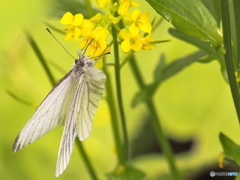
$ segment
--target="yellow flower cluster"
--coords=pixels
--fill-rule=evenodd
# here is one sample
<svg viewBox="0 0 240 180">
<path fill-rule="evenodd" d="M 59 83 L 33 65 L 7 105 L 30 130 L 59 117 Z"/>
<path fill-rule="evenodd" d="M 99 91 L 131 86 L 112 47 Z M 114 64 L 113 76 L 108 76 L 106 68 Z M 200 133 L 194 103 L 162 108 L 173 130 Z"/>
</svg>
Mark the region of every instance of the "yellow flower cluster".
<svg viewBox="0 0 240 180">
<path fill-rule="evenodd" d="M 152 26 L 150 22 L 149 13 L 143 13 L 138 9 L 133 10 L 130 14 L 129 10 L 131 6 L 138 6 L 140 5 L 130 0 L 121 0 L 120 4 L 114 3 L 112 5 L 110 0 L 97 0 L 97 3 L 100 9 L 105 9 L 106 14 L 97 13 L 95 16 L 90 19 L 84 19 L 83 15 L 81 14 L 72 15 L 70 12 L 65 13 L 60 21 L 61 23 L 65 25 L 65 29 L 66 33 L 65 40 L 74 39 L 72 40 L 77 40 L 81 38 L 79 45 L 83 48 L 88 44 L 89 56 L 99 56 L 104 52 L 108 51 L 108 46 L 107 39 L 111 28 L 115 28 L 119 31 L 119 36 L 121 39 L 121 47 L 124 52 L 127 52 L 131 50 L 138 51 L 142 50 L 151 49 L 155 47 L 155 46 L 151 37 Z M 118 27 L 119 22 L 123 22 L 126 27 L 122 29 Z"/>
</svg>

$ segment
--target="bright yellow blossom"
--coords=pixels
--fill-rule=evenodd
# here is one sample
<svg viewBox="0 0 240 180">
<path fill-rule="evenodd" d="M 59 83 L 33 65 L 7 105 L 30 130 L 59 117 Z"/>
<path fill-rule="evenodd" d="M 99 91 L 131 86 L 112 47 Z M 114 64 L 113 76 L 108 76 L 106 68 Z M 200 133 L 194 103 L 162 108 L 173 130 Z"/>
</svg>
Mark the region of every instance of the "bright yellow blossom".
<svg viewBox="0 0 240 180">
<path fill-rule="evenodd" d="M 105 9 L 106 14 L 98 13 L 90 19 L 84 19 L 83 14 L 77 14 L 74 16 L 69 12 L 65 13 L 60 22 L 65 25 L 66 35 L 64 40 L 68 40 L 72 38 L 76 40 L 81 37 L 82 39 L 78 44 L 83 48 L 87 47 L 90 57 L 95 57 L 100 55 L 109 51 L 108 43 L 106 41 L 109 34 L 109 28 L 116 28 L 119 32 L 119 36 L 122 38 L 121 47 L 124 52 L 130 51 L 131 49 L 135 51 L 154 49 L 155 45 L 151 36 L 152 26 L 150 22 L 149 13 L 141 13 L 141 11 L 137 9 L 133 10 L 133 12 L 129 14 L 129 8 L 133 6 L 140 6 L 131 0 L 120 0 L 120 4 L 116 3 L 112 4 L 110 0 L 97 0 L 98 6 Z M 128 26 L 128 29 L 124 28 L 123 30 L 118 24 L 121 19 L 123 19 L 124 24 Z M 142 36 L 145 32 L 149 35 Z"/>
<path fill-rule="evenodd" d="M 82 14 L 76 14 L 74 17 L 70 12 L 66 12 L 60 21 L 62 24 L 66 25 L 65 29 L 67 32 L 65 38 L 65 40 L 68 40 L 72 38 L 75 40 L 76 40 L 85 32 L 92 30 L 94 26 L 94 24 L 89 20 L 84 19 Z"/>
<path fill-rule="evenodd" d="M 134 36 L 125 28 L 120 31 L 119 35 L 123 40 L 122 44 L 121 42 L 121 47 L 124 52 L 127 52 L 132 49 L 135 51 L 137 51 L 141 50 L 141 49 L 143 45 L 140 39 L 140 34 L 138 34 Z"/>
<path fill-rule="evenodd" d="M 129 8 L 132 6 L 139 6 L 139 4 L 134 2 L 130 0 L 121 0 L 121 3 L 119 7 L 118 14 L 122 16 L 127 12 L 128 12 Z"/>
<path fill-rule="evenodd" d="M 99 27 L 91 31 L 87 32 L 83 34 L 83 38 L 85 38 L 79 43 L 82 48 L 86 47 L 86 45 L 88 45 L 88 49 L 90 57 L 95 57 L 101 55 L 104 51 L 104 53 L 109 52 L 106 40 L 109 34 L 109 31 L 101 27 Z"/>
<path fill-rule="evenodd" d="M 131 13 L 131 17 L 132 23 L 129 28 L 130 33 L 134 35 L 137 35 L 139 32 L 139 27 L 143 32 L 150 33 L 152 29 L 152 27 L 149 21 L 150 17 L 149 19 L 149 13 L 140 13 L 142 12 L 138 9 L 136 9 Z M 128 18 L 124 18 L 127 19 L 129 22 L 130 20 L 129 21 L 129 16 L 128 14 Z"/>
<path fill-rule="evenodd" d="M 140 39 L 143 45 L 142 48 L 144 50 L 149 50 L 154 48 L 157 46 L 155 44 L 151 43 L 153 40 L 151 37 L 151 34 L 149 34 L 145 37 Z"/>
</svg>

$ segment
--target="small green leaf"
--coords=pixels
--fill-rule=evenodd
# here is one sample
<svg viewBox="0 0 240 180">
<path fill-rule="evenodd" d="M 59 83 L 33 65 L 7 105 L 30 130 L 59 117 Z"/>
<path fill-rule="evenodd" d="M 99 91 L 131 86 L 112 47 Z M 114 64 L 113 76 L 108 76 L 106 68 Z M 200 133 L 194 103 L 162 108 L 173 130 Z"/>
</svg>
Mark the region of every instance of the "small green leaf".
<svg viewBox="0 0 240 180">
<path fill-rule="evenodd" d="M 193 45 L 206 52 L 210 56 L 212 56 L 219 60 L 223 63 L 224 63 L 224 59 L 223 55 L 218 54 L 212 47 L 208 46 L 206 42 L 201 41 L 180 31 L 175 29 L 170 28 L 169 31 L 170 34 L 175 37 L 184 41 Z"/>
<path fill-rule="evenodd" d="M 230 158 L 236 163 L 240 166 L 240 146 L 238 145 L 233 141 L 225 135 L 222 133 L 220 133 L 219 138 L 221 143 L 224 150 L 225 155 L 229 158 Z"/>
<path fill-rule="evenodd" d="M 115 171 L 106 175 L 109 178 L 107 179 L 114 180 L 140 180 L 144 178 L 146 174 L 141 171 L 129 165 L 124 166 L 120 165 L 121 166 L 118 166 Z"/>
<path fill-rule="evenodd" d="M 151 84 L 151 85 L 146 86 L 142 89 L 141 90 L 140 92 L 136 93 L 132 101 L 132 107 L 136 107 L 139 103 L 144 102 L 147 100 L 151 99 L 153 94 L 154 94 L 155 86 L 154 88 L 155 84 Z"/>
<path fill-rule="evenodd" d="M 132 107 L 134 107 L 138 105 L 140 103 L 150 99 L 154 94 L 156 90 L 162 82 L 173 76 L 178 73 L 186 67 L 197 61 L 201 58 L 207 55 L 206 54 L 206 53 L 202 51 L 198 51 L 200 52 L 193 53 L 186 57 L 178 59 L 167 65 L 165 63 L 165 59 L 163 55 L 161 56 L 158 64 L 154 72 L 154 82 L 142 88 L 140 92 L 136 93 L 132 101 Z"/>
<path fill-rule="evenodd" d="M 214 57 L 214 59 L 217 59 L 221 67 L 221 71 L 225 81 L 228 82 L 227 71 L 226 73 L 226 68 L 223 55 L 220 54 L 215 51 L 214 48 L 211 47 L 206 44 L 208 43 L 199 40 L 195 38 L 183 33 L 180 31 L 173 29 L 169 29 L 169 33 L 173 36 L 191 44 L 206 52 L 210 57 Z"/>
<path fill-rule="evenodd" d="M 195 62 L 196 62 L 201 58 L 207 55 L 206 54 L 206 53 L 202 51 L 198 51 L 198 52 L 189 55 L 189 56 L 182 58 L 179 59 L 174 61 L 165 67 L 162 71 L 162 73 L 157 80 L 156 84 L 164 81 L 176 74 L 178 73 L 186 67 L 190 65 Z"/>
<path fill-rule="evenodd" d="M 210 42 L 210 45 L 216 47 L 219 53 L 225 53 L 223 46 L 223 42 L 222 31 L 220 30 L 216 21 L 212 15 L 200 0 L 147 0 L 152 7 L 162 16 L 168 21 L 172 23 L 175 28 L 181 31 L 186 34 L 193 36 L 201 40 Z"/>
<path fill-rule="evenodd" d="M 154 77 L 155 81 L 161 76 L 162 72 L 164 69 L 166 64 L 165 60 L 165 56 L 166 55 L 162 54 L 158 63 L 157 67 L 155 69 L 154 73 Z"/>
</svg>

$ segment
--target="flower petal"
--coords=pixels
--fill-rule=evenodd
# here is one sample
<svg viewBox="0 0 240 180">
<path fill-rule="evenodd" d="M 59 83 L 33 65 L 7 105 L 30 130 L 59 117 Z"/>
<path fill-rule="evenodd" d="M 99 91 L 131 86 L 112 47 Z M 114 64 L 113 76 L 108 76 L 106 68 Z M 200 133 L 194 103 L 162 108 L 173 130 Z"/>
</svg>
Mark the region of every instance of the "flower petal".
<svg viewBox="0 0 240 180">
<path fill-rule="evenodd" d="M 60 21 L 61 24 L 68 25 L 73 23 L 73 19 L 74 17 L 70 12 L 66 12 L 63 16 Z"/>
<path fill-rule="evenodd" d="M 82 34 L 81 30 L 77 27 L 74 28 L 73 40 L 77 40 L 79 37 L 79 36 L 83 35 Z"/>
<path fill-rule="evenodd" d="M 81 14 L 77 14 L 74 16 L 73 25 L 76 26 L 80 26 L 83 20 L 83 15 Z"/>
<path fill-rule="evenodd" d="M 149 18 L 149 13 L 145 12 L 146 13 L 141 13 L 140 18 L 141 19 L 146 21 L 147 23 L 149 21 L 150 17 Z"/>
<path fill-rule="evenodd" d="M 134 36 L 135 36 L 139 33 L 139 29 L 138 28 L 135 24 L 134 22 L 129 28 L 129 32 Z"/>
<path fill-rule="evenodd" d="M 140 40 L 136 40 L 134 44 L 133 42 L 131 45 L 131 47 L 134 51 L 138 51 L 141 50 L 142 46 L 143 46 Z"/>
<path fill-rule="evenodd" d="M 67 31 L 64 39 L 66 41 L 72 38 L 74 34 L 74 32 L 71 28 L 71 30 Z"/>
<path fill-rule="evenodd" d="M 121 47 L 124 52 L 128 52 L 131 48 L 130 44 L 130 40 L 125 40 L 121 43 Z"/>
<path fill-rule="evenodd" d="M 119 35 L 122 39 L 127 40 L 125 39 L 130 39 L 131 35 L 127 29 L 125 28 L 123 29 L 119 32 Z"/>
<path fill-rule="evenodd" d="M 135 21 L 140 17 L 141 11 L 139 9 L 135 9 L 132 13 L 131 16 L 133 21 Z"/>
<path fill-rule="evenodd" d="M 139 26 L 141 30 L 147 33 L 150 33 L 152 29 L 152 27 L 150 23 L 145 23 L 143 24 L 142 24 Z"/>
</svg>

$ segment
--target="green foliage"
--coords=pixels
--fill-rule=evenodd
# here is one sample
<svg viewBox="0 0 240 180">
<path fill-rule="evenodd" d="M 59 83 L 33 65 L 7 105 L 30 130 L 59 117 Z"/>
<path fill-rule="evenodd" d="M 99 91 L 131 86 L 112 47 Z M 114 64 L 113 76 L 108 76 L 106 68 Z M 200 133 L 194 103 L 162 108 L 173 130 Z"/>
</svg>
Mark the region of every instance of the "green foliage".
<svg viewBox="0 0 240 180">
<path fill-rule="evenodd" d="M 175 28 L 187 34 L 195 37 L 201 40 L 205 41 L 209 41 L 211 46 L 217 47 L 217 51 L 222 54 L 226 54 L 223 48 L 223 40 L 221 30 L 220 30 L 216 21 L 212 15 L 200 0 L 180 0 L 182 1 L 174 0 L 147 0 L 154 9 L 163 17 L 168 21 L 172 23 Z"/>
<path fill-rule="evenodd" d="M 137 93 L 133 100 L 132 105 L 134 107 L 139 103 L 147 100 L 152 98 L 154 94 L 158 87 L 162 83 L 171 77 L 172 77 L 181 71 L 188 66 L 195 62 L 201 61 L 199 59 L 205 56 L 206 54 L 205 52 L 201 51 L 194 53 L 186 57 L 174 60 L 174 61 L 168 64 L 165 63 L 165 59 L 164 55 L 161 56 L 158 64 L 154 72 L 154 82 L 149 85 L 145 86 L 139 93 Z"/>
<path fill-rule="evenodd" d="M 219 138 L 223 148 L 225 156 L 226 156 L 226 158 L 233 161 L 240 166 L 240 146 L 238 145 L 228 137 L 222 133 L 220 133 Z"/>
<path fill-rule="evenodd" d="M 106 174 L 107 178 L 115 180 L 128 179 L 134 179 L 139 180 L 149 176 L 147 167 L 138 169 L 139 164 L 128 158 L 128 141 L 131 143 L 132 131 L 139 128 L 140 120 L 137 120 L 132 129 L 126 126 L 134 120 L 129 118 L 129 114 L 124 114 L 126 110 L 126 101 L 122 102 L 126 95 L 122 90 L 129 88 L 121 86 L 121 79 L 127 79 L 129 75 L 121 74 L 125 64 L 130 64 L 131 72 L 139 88 L 136 94 L 131 97 L 133 107 L 137 107 L 140 103 L 144 103 L 148 113 L 148 116 L 153 126 L 153 132 L 156 137 L 158 143 L 161 147 L 164 154 L 168 163 L 170 174 L 174 179 L 179 179 L 180 176 L 184 176 L 186 169 L 184 169 L 185 165 L 177 167 L 173 153 L 166 137 L 165 132 L 171 134 L 171 125 L 165 130 L 161 125 L 163 120 L 158 117 L 162 110 L 158 110 L 154 102 L 159 101 L 154 96 L 163 83 L 183 72 L 187 67 L 191 69 L 191 65 L 199 63 L 208 66 L 211 62 L 216 61 L 219 63 L 223 77 L 226 82 L 235 83 L 233 99 L 240 103 L 238 86 L 236 82 L 235 71 L 240 69 L 238 68 L 239 60 L 239 26 L 235 33 L 232 24 L 226 26 L 226 21 L 223 21 L 223 27 L 231 28 L 229 32 L 234 32 L 233 36 L 224 35 L 225 38 L 234 44 L 224 44 L 228 54 L 233 55 L 232 57 L 222 55 L 226 53 L 223 47 L 223 36 L 218 24 L 222 18 L 219 14 L 220 1 L 204 1 L 210 9 L 209 11 L 200 0 L 146 0 L 156 12 L 173 25 L 177 29 L 169 28 L 169 34 L 173 37 L 197 47 L 197 51 L 174 59 L 169 59 L 165 53 L 157 53 L 158 61 L 152 71 L 147 74 L 141 73 L 137 63 L 142 63 L 141 58 L 137 59 L 134 53 L 125 59 L 118 51 L 118 41 L 116 33 L 113 37 L 114 51 L 115 55 L 114 60 L 116 87 L 112 84 L 114 74 L 109 71 L 106 61 L 104 61 L 105 66 L 103 68 L 109 80 L 106 85 L 106 100 L 109 106 L 114 140 L 116 148 L 116 159 L 102 163 L 108 165 L 106 172 L 110 171 L 110 167 L 120 164 L 113 172 Z M 90 10 L 90 1 L 83 2 L 77 1 L 68 2 L 62 1 L 55 1 L 56 5 L 51 12 L 51 17 L 60 17 L 64 12 L 69 11 L 74 14 L 81 13 L 88 17 L 97 12 L 95 9 Z M 226 136 L 221 132 L 219 137 L 226 156 L 233 161 L 240 165 L 240 146 Z M 27 39 L 38 58 L 51 84 L 55 85 L 55 80 L 46 60 L 32 35 L 33 31 L 31 34 L 27 33 Z M 88 156 L 88 152 L 83 149 L 82 145 L 78 143 L 78 147 L 84 163 L 92 179 L 97 179 L 96 173 L 94 167 L 98 160 L 92 161 L 94 157 Z M 7 92 L 15 99 L 23 103 L 29 103 L 23 98 L 19 98 L 12 91 Z M 164 176 L 168 172 L 158 171 L 159 175 L 152 172 L 151 176 Z M 144 82 L 145 76 L 151 76 L 152 81 L 148 84 Z M 190 153 L 186 153 L 188 163 L 188 158 L 197 159 L 197 157 L 192 157 Z M 238 11 L 233 22 L 239 22 Z M 108 142 L 103 141 L 104 151 L 110 147 L 105 147 Z M 148 157 L 146 161 L 142 160 L 146 165 L 146 162 L 155 160 Z M 215 12 L 216 21 L 210 12 Z M 210 138 L 214 139 L 216 135 L 213 133 Z M 223 16 L 231 14 L 231 12 L 226 12 Z M 239 108 L 236 104 L 236 111 L 240 112 Z M 179 130 L 179 134 L 188 136 Z M 203 135 L 195 131 L 196 136 Z M 189 166 L 190 172 L 185 173 L 188 174 L 193 172 Z M 238 8 L 240 3 L 236 0 L 237 6 Z M 209 108 L 206 114 L 213 110 Z M 173 53 L 180 53 L 177 49 Z M 159 37 L 161 33 L 155 32 Z M 120 67 L 121 62 L 124 62 L 122 67 Z M 227 69 L 225 63 L 229 63 Z M 215 108 L 214 102 L 211 108 Z M 95 168 L 99 172 L 101 168 Z M 92 149 L 95 149 L 95 142 L 94 144 Z M 227 6 L 222 6 L 223 10 Z M 142 109 L 139 114 L 143 114 Z M 178 123 L 182 123 L 180 118 Z M 118 97 L 114 96 L 116 92 Z M 119 121 L 122 118 L 124 122 Z M 158 162 L 154 164 L 160 164 L 159 160 Z M 60 32 L 58 28 L 54 28 Z M 217 51 L 212 47 L 216 47 Z M 178 47 L 180 49 L 186 47 Z M 80 177 L 80 173 L 76 176 Z M 176 42 L 171 42 L 172 45 Z M 120 106 L 120 111 L 117 107 Z M 216 114 L 215 118 L 219 117 Z M 215 155 L 212 159 L 217 157 Z M 117 90 L 115 93 L 112 91 Z"/>
</svg>

